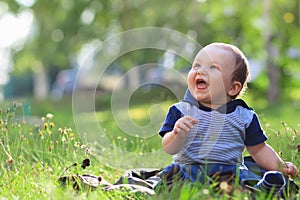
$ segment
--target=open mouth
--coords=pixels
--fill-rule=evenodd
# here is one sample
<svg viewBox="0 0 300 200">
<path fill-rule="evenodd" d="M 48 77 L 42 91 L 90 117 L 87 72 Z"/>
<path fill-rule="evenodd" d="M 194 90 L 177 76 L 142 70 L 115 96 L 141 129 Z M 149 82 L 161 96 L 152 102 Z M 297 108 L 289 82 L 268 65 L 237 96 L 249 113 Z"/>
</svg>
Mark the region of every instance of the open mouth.
<svg viewBox="0 0 300 200">
<path fill-rule="evenodd" d="M 196 81 L 196 85 L 197 89 L 206 89 L 208 87 L 208 83 L 203 79 L 197 79 Z"/>
</svg>

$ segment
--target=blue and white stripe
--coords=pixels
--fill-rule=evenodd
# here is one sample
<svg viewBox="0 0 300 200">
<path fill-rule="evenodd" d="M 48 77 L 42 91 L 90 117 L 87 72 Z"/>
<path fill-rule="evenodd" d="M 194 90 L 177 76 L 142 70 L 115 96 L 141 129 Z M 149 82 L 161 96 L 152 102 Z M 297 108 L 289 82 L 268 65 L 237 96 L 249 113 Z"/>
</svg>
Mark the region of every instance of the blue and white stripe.
<svg viewBox="0 0 300 200">
<path fill-rule="evenodd" d="M 174 162 L 181 164 L 193 164 L 197 163 L 201 164 L 210 163 L 216 163 L 228 165 L 243 163 L 242 154 L 246 145 L 255 145 L 265 141 L 267 138 L 262 130 L 255 112 L 251 109 L 241 100 L 235 100 L 225 105 L 220 109 L 215 110 L 205 107 L 191 97 L 189 93 L 185 97 L 184 101 L 179 102 L 171 106 L 165 121 L 160 131 L 160 135 L 162 136 L 167 132 L 172 130 L 176 122 L 179 118 L 187 115 L 196 118 L 199 122 L 188 133 L 183 148 L 174 157 Z"/>
</svg>

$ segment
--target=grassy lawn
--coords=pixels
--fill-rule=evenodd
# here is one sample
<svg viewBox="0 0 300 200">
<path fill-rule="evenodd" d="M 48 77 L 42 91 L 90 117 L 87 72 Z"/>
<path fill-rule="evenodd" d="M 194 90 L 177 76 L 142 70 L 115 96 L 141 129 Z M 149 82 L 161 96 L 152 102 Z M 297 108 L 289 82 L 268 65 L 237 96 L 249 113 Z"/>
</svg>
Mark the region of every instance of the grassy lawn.
<svg viewBox="0 0 300 200">
<path fill-rule="evenodd" d="M 118 113 L 119 117 L 130 117 L 135 127 L 145 132 L 129 132 L 119 127 L 110 108 L 110 101 L 105 97 L 106 101 L 97 100 L 97 108 L 96 117 L 102 131 L 93 126 L 89 126 L 94 117 L 89 113 L 81 113 L 82 119 L 81 123 L 87 126 L 87 133 L 78 133 L 73 119 L 71 99 L 67 97 L 59 102 L 28 100 L 21 100 L 8 102 L 1 105 L 0 137 L 1 141 L 0 152 L 0 197 L 6 199 L 130 199 L 169 199 L 172 195 L 172 199 L 220 199 L 221 194 L 215 193 L 210 185 L 186 185 L 180 190 L 175 190 L 171 193 L 165 192 L 155 196 L 149 196 L 124 190 L 111 192 L 105 192 L 100 189 L 93 191 L 87 190 L 76 192 L 70 187 L 62 189 L 57 180 L 67 166 L 77 163 L 76 167 L 72 167 L 67 171 L 72 174 L 81 174 L 88 173 L 103 177 L 110 182 L 115 182 L 125 170 L 130 168 L 149 167 L 163 167 L 170 163 L 173 158 L 161 151 L 161 138 L 156 134 L 161 124 L 151 122 L 156 119 L 162 123 L 168 108 L 175 100 L 171 95 L 153 95 L 161 98 L 149 98 L 149 95 L 141 94 L 135 94 L 139 100 L 131 104 L 129 110 Z M 285 160 L 294 162 L 300 168 L 299 151 L 300 139 L 299 126 L 300 122 L 298 117 L 299 109 L 294 102 L 285 101 L 272 106 L 263 100 L 257 100 L 250 93 L 246 100 L 257 112 L 269 138 L 269 143 Z M 84 170 L 80 166 L 80 162 L 87 157 L 91 160 L 91 165 Z M 236 190 L 233 195 L 238 199 L 245 199 L 249 195 Z M 92 138 L 94 146 L 90 146 L 91 141 L 84 136 L 90 132 L 94 134 Z M 227 195 L 222 195 L 222 199 L 229 199 Z M 143 100 L 142 95 L 148 96 Z M 160 106 L 152 106 L 157 103 Z M 299 178 L 295 179 L 299 184 Z"/>
</svg>

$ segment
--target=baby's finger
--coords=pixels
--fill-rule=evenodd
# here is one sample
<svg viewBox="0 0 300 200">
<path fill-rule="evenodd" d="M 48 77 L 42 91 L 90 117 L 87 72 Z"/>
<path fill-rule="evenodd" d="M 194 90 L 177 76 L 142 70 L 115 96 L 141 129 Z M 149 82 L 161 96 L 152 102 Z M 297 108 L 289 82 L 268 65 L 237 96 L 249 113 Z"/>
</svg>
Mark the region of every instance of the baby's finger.
<svg viewBox="0 0 300 200">
<path fill-rule="evenodd" d="M 173 130 L 175 134 L 180 134 L 182 132 L 181 129 L 175 126 Z"/>
<path fill-rule="evenodd" d="M 184 118 L 188 120 L 192 125 L 194 125 L 198 123 L 198 119 L 194 118 L 190 116 L 185 116 Z"/>
<path fill-rule="evenodd" d="M 286 162 L 286 167 L 283 168 L 283 172 L 288 175 L 292 175 L 293 176 L 298 177 L 298 170 L 292 163 L 288 162 Z"/>
<path fill-rule="evenodd" d="M 190 129 L 192 129 L 194 125 L 192 122 L 186 119 L 184 120 L 183 120 L 180 122 Z"/>
<path fill-rule="evenodd" d="M 184 132 L 188 132 L 190 129 L 191 124 L 183 120 L 179 121 L 178 121 L 175 126 L 181 130 L 186 131 Z"/>
<path fill-rule="evenodd" d="M 196 124 L 198 123 L 198 119 L 193 119 L 192 118 L 191 123 L 195 125 Z"/>
<path fill-rule="evenodd" d="M 295 176 L 296 177 L 300 176 L 298 175 L 298 171 L 296 167 L 293 167 L 291 170 L 291 175 Z"/>
<path fill-rule="evenodd" d="M 298 172 L 294 169 L 289 169 L 288 172 L 288 174 L 293 176 L 298 177 Z"/>
</svg>

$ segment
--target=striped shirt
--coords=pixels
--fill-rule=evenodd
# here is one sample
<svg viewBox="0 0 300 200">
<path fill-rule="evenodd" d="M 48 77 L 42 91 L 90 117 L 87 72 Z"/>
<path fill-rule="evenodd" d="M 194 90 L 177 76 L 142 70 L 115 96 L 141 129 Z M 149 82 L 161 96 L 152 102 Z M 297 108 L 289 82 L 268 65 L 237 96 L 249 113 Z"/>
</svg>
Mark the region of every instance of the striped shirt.
<svg viewBox="0 0 300 200">
<path fill-rule="evenodd" d="M 202 164 L 207 163 L 216 163 L 230 165 L 244 162 L 242 161 L 242 156 L 245 146 L 253 146 L 268 140 L 260 125 L 257 115 L 242 99 L 234 100 L 224 105 L 217 109 L 212 109 L 204 106 L 194 99 L 188 90 L 183 101 L 177 103 L 171 106 L 162 127 L 158 133 L 163 137 L 166 132 L 172 131 L 177 120 L 182 117 L 188 115 L 198 119 L 199 122 L 191 129 L 187 135 L 186 140 L 182 148 L 174 157 L 174 162 L 181 164 L 193 164 L 198 163 Z"/>
</svg>

